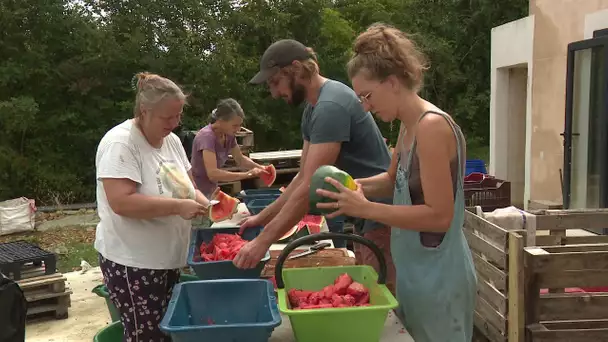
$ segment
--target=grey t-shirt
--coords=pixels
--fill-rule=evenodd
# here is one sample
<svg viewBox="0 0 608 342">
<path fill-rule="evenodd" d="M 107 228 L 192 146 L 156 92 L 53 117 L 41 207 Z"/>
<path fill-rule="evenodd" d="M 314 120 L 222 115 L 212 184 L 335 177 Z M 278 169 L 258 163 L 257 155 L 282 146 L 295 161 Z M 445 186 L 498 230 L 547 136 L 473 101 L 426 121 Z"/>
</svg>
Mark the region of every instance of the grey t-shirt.
<svg viewBox="0 0 608 342">
<path fill-rule="evenodd" d="M 387 171 L 391 161 L 391 155 L 378 127 L 370 113 L 364 110 L 356 94 L 351 88 L 340 82 L 328 79 L 321 88 L 318 100 L 316 105 L 307 104 L 304 110 L 301 127 L 303 139 L 313 144 L 333 142 L 341 142 L 341 148 L 335 166 L 347 172 L 355 179 L 370 177 Z M 364 221 L 362 229 L 365 232 L 384 225 L 371 221 Z M 378 202 L 392 204 L 392 197 L 369 199 Z"/>
</svg>

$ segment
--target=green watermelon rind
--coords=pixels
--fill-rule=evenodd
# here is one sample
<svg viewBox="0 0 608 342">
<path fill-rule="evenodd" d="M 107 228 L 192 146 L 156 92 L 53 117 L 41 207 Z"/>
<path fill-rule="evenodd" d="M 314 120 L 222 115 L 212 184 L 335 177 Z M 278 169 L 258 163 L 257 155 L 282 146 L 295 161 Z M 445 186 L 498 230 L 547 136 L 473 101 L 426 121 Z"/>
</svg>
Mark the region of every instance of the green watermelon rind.
<svg viewBox="0 0 608 342">
<path fill-rule="evenodd" d="M 316 215 L 326 215 L 336 210 L 332 209 L 320 209 L 316 207 L 316 203 L 323 203 L 334 202 L 334 200 L 317 194 L 315 190 L 322 189 L 334 192 L 338 192 L 338 190 L 332 185 L 324 181 L 326 177 L 330 177 L 336 179 L 342 184 L 352 189 L 354 182 L 353 178 L 346 172 L 332 165 L 323 165 L 316 170 L 311 179 L 311 182 L 309 190 L 309 214 Z"/>
</svg>

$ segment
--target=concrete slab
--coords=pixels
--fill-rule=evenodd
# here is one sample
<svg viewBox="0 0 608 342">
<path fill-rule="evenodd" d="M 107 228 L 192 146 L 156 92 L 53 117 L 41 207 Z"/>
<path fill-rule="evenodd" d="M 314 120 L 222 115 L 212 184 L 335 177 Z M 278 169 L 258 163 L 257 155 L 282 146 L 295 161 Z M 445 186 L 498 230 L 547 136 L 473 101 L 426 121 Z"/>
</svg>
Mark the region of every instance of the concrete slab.
<svg viewBox="0 0 608 342">
<path fill-rule="evenodd" d="M 99 216 L 95 213 L 88 213 L 84 214 L 80 214 L 68 215 L 64 217 L 57 219 L 45 221 L 37 225 L 36 228 L 37 230 L 42 231 L 69 226 L 76 226 L 95 227 L 99 222 Z"/>
</svg>

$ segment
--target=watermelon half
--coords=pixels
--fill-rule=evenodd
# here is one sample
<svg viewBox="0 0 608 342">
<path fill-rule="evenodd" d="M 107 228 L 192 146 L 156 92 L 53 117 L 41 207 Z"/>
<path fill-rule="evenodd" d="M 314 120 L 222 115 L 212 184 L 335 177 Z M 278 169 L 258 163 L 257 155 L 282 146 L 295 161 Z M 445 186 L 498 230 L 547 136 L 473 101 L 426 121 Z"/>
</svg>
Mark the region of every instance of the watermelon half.
<svg viewBox="0 0 608 342">
<path fill-rule="evenodd" d="M 276 178 L 276 170 L 273 164 L 271 164 L 264 167 L 264 168 L 266 172 L 259 175 L 259 177 L 265 185 L 269 187 L 275 182 Z"/>
<path fill-rule="evenodd" d="M 220 201 L 209 209 L 209 217 L 212 222 L 219 222 L 232 219 L 238 208 L 239 200 L 235 198 L 228 195 L 220 190 L 213 199 Z"/>
</svg>

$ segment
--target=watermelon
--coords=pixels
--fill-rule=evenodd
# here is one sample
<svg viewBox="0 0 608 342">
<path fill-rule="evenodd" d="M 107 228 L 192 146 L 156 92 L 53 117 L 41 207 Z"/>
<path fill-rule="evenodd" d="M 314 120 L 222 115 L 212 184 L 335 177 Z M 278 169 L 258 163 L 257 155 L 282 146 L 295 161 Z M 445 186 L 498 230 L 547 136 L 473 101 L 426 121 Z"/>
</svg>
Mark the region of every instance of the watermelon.
<svg viewBox="0 0 608 342">
<path fill-rule="evenodd" d="M 297 226 L 299 225 L 294 225 L 290 230 L 285 233 L 282 237 L 277 240 L 278 243 L 284 243 L 291 240 L 290 237 L 292 237 L 300 228 Z"/>
<path fill-rule="evenodd" d="M 304 215 L 306 216 L 295 225 L 278 240 L 279 243 L 288 243 L 294 240 L 304 236 L 320 233 L 323 224 L 325 220 L 323 216 L 309 215 Z"/>
<path fill-rule="evenodd" d="M 264 167 L 264 168 L 266 172 L 265 173 L 261 173 L 259 177 L 265 185 L 269 187 L 273 184 L 276 179 L 276 170 L 273 164 L 271 164 Z"/>
<path fill-rule="evenodd" d="M 346 172 L 332 165 L 324 165 L 319 167 L 312 176 L 309 191 L 309 213 L 315 215 L 326 215 L 336 210 L 334 209 L 321 209 L 316 207 L 317 203 L 323 203 L 334 202 L 334 200 L 317 194 L 316 189 L 322 189 L 334 192 L 339 192 L 336 188 L 325 180 L 326 177 L 330 177 L 336 180 L 349 189 L 356 190 L 357 186 L 352 177 Z"/>
<path fill-rule="evenodd" d="M 220 201 L 215 205 L 209 208 L 209 217 L 212 222 L 219 222 L 232 219 L 233 215 L 237 211 L 239 200 L 235 198 L 228 195 L 220 190 L 213 199 Z"/>
</svg>

